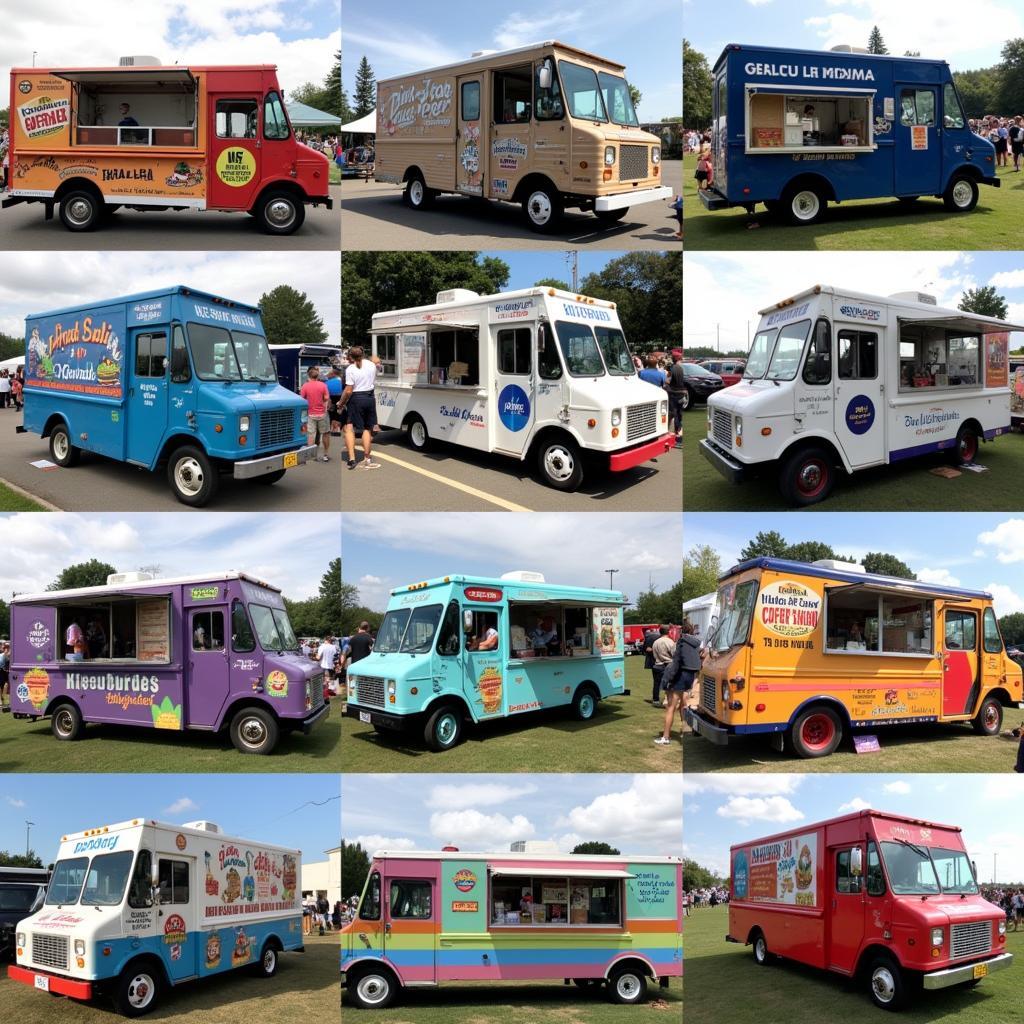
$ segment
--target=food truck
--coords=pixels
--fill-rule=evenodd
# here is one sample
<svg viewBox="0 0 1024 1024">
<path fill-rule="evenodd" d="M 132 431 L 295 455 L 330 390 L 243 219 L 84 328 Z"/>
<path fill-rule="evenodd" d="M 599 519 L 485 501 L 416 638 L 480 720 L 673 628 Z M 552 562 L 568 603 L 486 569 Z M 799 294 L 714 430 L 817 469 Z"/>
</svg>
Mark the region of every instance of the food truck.
<svg viewBox="0 0 1024 1024">
<path fill-rule="evenodd" d="M 638 378 L 614 303 L 547 287 L 482 296 L 465 288 L 438 292 L 436 304 L 373 314 L 371 351 L 379 362 L 376 391 L 378 418 L 383 427 L 406 429 L 409 445 L 420 451 L 435 439 L 534 463 L 542 482 L 558 490 L 575 491 L 582 482 L 586 466 L 619 473 L 672 450 L 676 440 L 668 428 L 667 392 Z"/>
<path fill-rule="evenodd" d="M 341 929 L 342 982 L 349 1003 L 363 1009 L 382 1009 L 393 1003 L 402 988 L 432 986 L 451 981 L 514 981 L 560 979 L 581 986 L 604 985 L 613 1003 L 638 1004 L 646 1000 L 649 980 L 667 988 L 671 977 L 682 977 L 682 860 L 678 857 L 568 855 L 553 853 L 464 853 L 450 847 L 442 851 L 383 851 L 375 853 L 355 918 Z"/>
<path fill-rule="evenodd" d="M 17 925 L 17 963 L 7 969 L 9 978 L 43 992 L 85 1001 L 108 996 L 121 1016 L 138 1017 L 155 1010 L 172 986 L 244 967 L 266 979 L 276 974 L 281 952 L 303 951 L 300 892 L 301 851 L 227 835 L 213 822 L 200 821 L 179 825 L 138 818 L 63 836 L 43 906 Z"/>
<path fill-rule="evenodd" d="M 35 912 L 42 904 L 50 874 L 46 868 L 12 867 L 3 865 L 0 869 L 0 961 L 14 962 L 15 957 L 17 924 L 27 915 Z"/>
<path fill-rule="evenodd" d="M 761 556 L 739 563 L 721 577 L 713 617 L 704 641 L 699 705 L 685 714 L 693 731 L 719 745 L 749 734 L 769 737 L 776 751 L 787 747 L 802 758 L 823 757 L 835 751 L 846 733 L 906 723 L 964 722 L 981 735 L 998 736 L 1005 706 L 1024 707 L 1023 671 L 1006 653 L 990 593 L 867 573 L 861 565 L 829 559 L 808 563 Z"/>
<path fill-rule="evenodd" d="M 959 985 L 972 986 L 994 972 L 1012 966 L 1013 956 L 1006 948 L 1006 912 L 981 897 L 974 863 L 969 859 L 960 828 L 873 810 L 865 810 L 732 846 L 728 941 L 752 946 L 755 962 L 765 967 L 779 957 L 847 976 L 863 985 L 877 1007 L 893 1011 L 905 1007 L 915 989 L 936 990 Z"/>
<path fill-rule="evenodd" d="M 325 381 L 328 373 L 332 366 L 341 367 L 342 354 L 341 347 L 323 344 L 292 344 L 271 344 L 269 348 L 276 370 L 279 384 L 297 394 L 308 378 L 307 371 L 312 367 L 316 367 L 320 372 L 320 379 Z"/>
<path fill-rule="evenodd" d="M 203 507 L 215 497 L 221 473 L 270 485 L 284 477 L 286 471 L 315 457 L 316 446 L 307 443 L 307 403 L 279 385 L 257 307 L 181 286 L 30 315 L 26 319 L 26 369 L 24 383 L 24 423 L 15 429 L 48 438 L 51 458 L 60 467 L 74 467 L 84 451 L 154 471 L 164 467 L 172 493 L 184 504 Z"/>
<path fill-rule="evenodd" d="M 883 297 L 818 284 L 760 311 L 760 318 L 741 382 L 708 398 L 708 435 L 698 443 L 700 452 L 727 479 L 735 483 L 766 472 L 775 473 L 784 499 L 799 507 L 824 500 L 833 489 L 837 475 L 944 451 L 956 465 L 973 464 L 982 444 L 1010 431 L 1010 385 L 1008 371 L 1008 332 L 1024 330 L 1024 326 L 973 313 L 937 307 L 935 297 L 914 291 Z"/>
<path fill-rule="evenodd" d="M 113 68 L 14 68 L 11 72 L 10 111 L 10 189 L 0 205 L 6 208 L 25 201 L 43 203 L 48 221 L 57 205 L 63 226 L 74 232 L 95 230 L 122 207 L 134 210 L 211 210 L 250 213 L 267 233 L 287 236 L 302 227 L 306 205 L 331 207 L 327 157 L 295 139 L 274 65 L 204 66 L 161 66 L 156 57 L 129 57 Z"/>
<path fill-rule="evenodd" d="M 922 196 L 942 197 L 945 208 L 956 213 L 975 209 L 981 183 L 999 188 L 993 144 L 971 131 L 948 65 L 945 61 L 858 52 L 842 46 L 827 52 L 730 44 L 715 63 L 712 102 L 712 185 L 697 194 L 709 211 L 741 206 L 752 212 L 758 202 L 796 226 L 815 223 L 824 216 L 828 202 L 895 196 L 908 207 Z"/>
<path fill-rule="evenodd" d="M 156 580 L 151 573 L 134 572 L 109 575 L 107 585 L 16 595 L 11 602 L 10 696 L 14 717 L 34 721 L 49 716 L 54 737 L 63 741 L 81 738 L 87 722 L 152 729 L 226 731 L 235 747 L 243 753 L 270 754 L 284 731 L 309 732 L 329 715 L 320 664 L 302 656 L 280 590 L 268 583 L 240 572 Z"/>
<path fill-rule="evenodd" d="M 622 65 L 554 40 L 499 52 L 477 52 L 468 60 L 377 82 L 377 125 L 374 175 L 377 181 L 405 185 L 404 199 L 413 210 L 428 208 L 439 193 L 451 193 L 521 204 L 527 225 L 540 232 L 555 230 L 566 207 L 589 211 L 608 224 L 622 219 L 633 205 L 672 198 L 672 189 L 661 183 L 661 138 L 640 128 Z"/>
<path fill-rule="evenodd" d="M 625 599 L 616 591 L 550 584 L 537 572 L 516 571 L 494 578 L 454 575 L 394 588 L 372 652 L 349 669 L 347 714 L 383 733 L 418 730 L 431 750 L 443 752 L 461 741 L 465 724 L 497 720 L 543 709 L 569 707 L 576 719 L 592 720 L 601 700 L 631 693 L 625 686 L 622 613 Z"/>
</svg>

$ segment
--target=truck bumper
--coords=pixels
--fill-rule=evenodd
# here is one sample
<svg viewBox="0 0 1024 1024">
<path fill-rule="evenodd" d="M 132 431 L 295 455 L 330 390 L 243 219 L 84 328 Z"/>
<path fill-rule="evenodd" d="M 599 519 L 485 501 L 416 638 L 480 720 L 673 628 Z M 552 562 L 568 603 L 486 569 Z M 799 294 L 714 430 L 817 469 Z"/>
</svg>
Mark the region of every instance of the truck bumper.
<svg viewBox="0 0 1024 1024">
<path fill-rule="evenodd" d="M 301 727 L 301 731 L 304 735 L 308 735 L 312 730 L 329 717 L 330 713 L 330 704 L 325 702 L 323 706 L 302 721 Z"/>
<path fill-rule="evenodd" d="M 752 474 L 752 470 L 704 438 L 699 441 L 698 447 L 702 456 L 709 461 L 720 474 L 732 483 L 739 483 L 749 478 Z"/>
<path fill-rule="evenodd" d="M 941 989 L 968 982 L 984 977 L 996 971 L 1010 967 L 1013 961 L 1013 954 L 1005 953 L 996 956 L 989 960 L 963 965 L 929 973 L 923 974 L 923 987 L 927 990 Z M 984 974 L 975 974 L 976 968 L 985 967 Z"/>
<path fill-rule="evenodd" d="M 703 737 L 718 745 L 728 745 L 730 737 L 730 733 L 727 727 L 718 725 L 710 722 L 701 716 L 693 708 L 686 708 L 685 717 L 686 722 L 695 734 Z"/>
<path fill-rule="evenodd" d="M 595 198 L 594 207 L 595 212 L 605 212 L 634 206 L 649 202 L 673 198 L 673 190 L 665 185 L 651 188 Z"/>
<path fill-rule="evenodd" d="M 609 454 L 609 469 L 614 472 L 622 471 L 636 466 L 651 459 L 667 453 L 675 447 L 675 434 L 668 433 L 651 441 L 630 449 Z"/>
<path fill-rule="evenodd" d="M 702 203 L 707 210 L 711 211 L 729 208 L 731 205 L 728 199 L 723 195 L 712 188 L 698 190 L 698 195 Z"/>
<path fill-rule="evenodd" d="M 318 206 L 324 206 L 329 210 L 333 209 L 333 199 L 329 196 L 316 196 L 312 197 L 306 197 L 305 202 L 307 205 Z"/>
<path fill-rule="evenodd" d="M 93 995 L 93 984 L 90 982 L 72 979 L 57 975 L 21 967 L 16 965 L 9 965 L 7 974 L 10 979 L 40 990 L 67 996 L 82 1000 L 90 1000 Z"/>
<path fill-rule="evenodd" d="M 267 475 L 282 469 L 287 469 L 305 463 L 315 456 L 316 445 L 306 445 L 292 452 L 282 453 L 255 459 L 237 462 L 233 463 L 233 476 L 237 479 L 249 479 Z"/>
<path fill-rule="evenodd" d="M 981 179 L 982 183 L 998 188 L 1001 187 L 1001 179 L 994 175 L 990 177 L 986 177 Z"/>
<path fill-rule="evenodd" d="M 0 208 L 5 209 L 18 204 L 28 201 L 27 197 L 19 196 L 10 196 L 3 199 L 0 203 Z"/>
<path fill-rule="evenodd" d="M 382 710 L 363 707 L 349 700 L 344 715 L 357 719 L 364 724 L 370 724 L 398 732 L 404 732 L 412 727 L 412 721 L 415 716 L 392 714 Z"/>
</svg>

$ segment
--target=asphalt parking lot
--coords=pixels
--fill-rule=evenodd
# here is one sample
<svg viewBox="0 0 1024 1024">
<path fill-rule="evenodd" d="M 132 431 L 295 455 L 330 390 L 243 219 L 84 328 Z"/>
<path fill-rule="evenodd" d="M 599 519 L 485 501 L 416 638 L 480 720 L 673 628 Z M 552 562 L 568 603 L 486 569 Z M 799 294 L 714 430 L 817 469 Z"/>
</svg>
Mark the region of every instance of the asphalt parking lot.
<svg viewBox="0 0 1024 1024">
<path fill-rule="evenodd" d="M 604 226 L 590 213 L 567 210 L 561 228 L 550 235 L 537 234 L 525 224 L 519 204 L 486 201 L 462 196 L 440 196 L 430 210 L 414 211 L 403 203 L 401 186 L 351 179 L 342 182 L 342 250 L 363 251 L 454 249 L 559 250 L 571 245 L 618 250 L 643 250 L 667 248 L 681 243 L 674 236 L 678 223 L 668 201 L 656 201 L 633 207 L 620 222 Z M 678 195 L 682 188 L 682 161 L 666 161 L 662 166 L 663 181 Z"/>
</svg>

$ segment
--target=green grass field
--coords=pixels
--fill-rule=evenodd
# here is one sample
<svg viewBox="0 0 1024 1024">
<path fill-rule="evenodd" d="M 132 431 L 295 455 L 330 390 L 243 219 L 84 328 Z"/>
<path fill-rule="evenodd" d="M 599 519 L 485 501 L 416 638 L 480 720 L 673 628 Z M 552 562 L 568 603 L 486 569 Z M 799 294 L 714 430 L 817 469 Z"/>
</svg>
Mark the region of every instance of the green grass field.
<svg viewBox="0 0 1024 1024">
<path fill-rule="evenodd" d="M 818 511 L 1019 511 L 1024 505 L 1024 434 L 1010 433 L 981 446 L 977 461 L 989 469 L 986 473 L 963 472 L 951 480 L 930 474 L 929 469 L 949 464 L 944 455 L 925 456 L 838 477 L 831 497 L 809 508 Z M 776 511 L 790 509 L 779 493 L 774 473 L 769 469 L 763 477 L 737 485 L 731 484 L 699 453 L 698 444 L 706 435 L 706 408 L 702 403 L 684 415 L 684 511 Z"/>
<path fill-rule="evenodd" d="M 31 499 L 13 490 L 0 482 L 0 512 L 45 511 L 44 507 Z"/>
<path fill-rule="evenodd" d="M 385 1011 L 365 1011 L 342 1003 L 342 1024 L 628 1024 L 678 1024 L 682 1019 L 683 992 L 681 979 L 673 978 L 668 989 L 650 986 L 651 999 L 645 1006 L 625 1007 L 611 1003 L 603 990 L 584 990 L 555 982 L 541 983 L 526 982 L 495 984 L 490 982 L 470 983 L 451 983 L 434 990 L 404 990 L 399 1004 Z"/>
<path fill-rule="evenodd" d="M 898 1020 L 903 1024 L 1001 1024 L 1020 1019 L 1021 957 L 1024 953 L 1024 933 L 1008 933 L 1007 949 L 1017 958 L 1010 968 L 994 974 L 972 989 L 959 987 L 917 994 L 908 1008 L 894 1017 L 887 1017 L 854 982 L 841 976 L 783 961 L 762 968 L 756 965 L 749 947 L 724 942 L 728 924 L 728 910 L 724 908 L 696 910 L 684 923 L 687 990 L 687 1015 L 690 1021 L 717 1021 L 730 1024 L 855 1024 Z"/>
<path fill-rule="evenodd" d="M 297 733 L 283 735 L 274 753 L 267 756 L 244 755 L 235 750 L 227 736 L 197 731 L 177 733 L 159 730 L 102 725 L 88 725 L 81 739 L 71 742 L 58 741 L 51 733 L 49 719 L 32 722 L 6 714 L 0 715 L 0 772 L 117 772 L 134 771 L 157 772 L 337 772 L 339 768 L 338 748 L 340 741 L 340 702 L 334 701 L 330 716 L 307 736 Z"/>
<path fill-rule="evenodd" d="M 271 979 L 256 978 L 243 967 L 217 977 L 184 984 L 165 994 L 163 1003 L 146 1016 L 147 1021 L 173 1021 L 177 1024 L 238 1024 L 243 1021 L 266 1021 L 275 1024 L 308 1024 L 338 1020 L 339 981 L 338 976 L 339 959 L 337 937 L 330 933 L 324 937 L 307 937 L 305 953 L 281 954 L 277 974 Z M 4 1019 L 19 1024 L 97 1024 L 123 1020 L 113 1012 L 109 1000 L 99 999 L 87 1004 L 62 997 L 52 997 L 8 979 L 5 967 L 0 973 L 0 1004 L 4 1009 Z"/>
<path fill-rule="evenodd" d="M 684 161 L 684 247 L 689 250 L 1016 250 L 1020 248 L 1019 220 L 1024 210 L 1024 171 L 1014 172 L 1012 167 L 999 169 L 1001 188 L 982 185 L 977 207 L 968 214 L 947 212 L 940 199 L 922 198 L 908 211 L 895 199 L 860 200 L 829 205 L 820 224 L 796 228 L 770 217 L 760 204 L 752 218 L 741 208 L 707 212 L 699 199 L 694 176 L 696 157 L 690 154 Z"/>
<path fill-rule="evenodd" d="M 602 701 L 595 716 L 587 722 L 575 721 L 568 708 L 527 714 L 467 728 L 462 744 L 441 754 L 429 751 L 418 734 L 410 733 L 403 737 L 377 734 L 373 728 L 347 716 L 342 723 L 341 771 L 494 772 L 544 771 L 549 772 L 680 772 L 679 717 L 671 731 L 675 742 L 663 748 L 652 743 L 662 728 L 663 712 L 646 703 L 651 691 L 651 673 L 642 667 L 643 658 L 633 656 L 626 659 L 626 683 L 632 695 Z"/>
</svg>

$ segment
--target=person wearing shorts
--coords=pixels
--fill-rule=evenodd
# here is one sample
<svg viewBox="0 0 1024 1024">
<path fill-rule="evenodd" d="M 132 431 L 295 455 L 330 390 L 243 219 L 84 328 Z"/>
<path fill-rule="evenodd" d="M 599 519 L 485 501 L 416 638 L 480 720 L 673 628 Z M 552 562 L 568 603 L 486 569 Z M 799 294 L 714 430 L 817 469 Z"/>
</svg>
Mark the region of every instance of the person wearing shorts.
<svg viewBox="0 0 1024 1024">
<path fill-rule="evenodd" d="M 332 435 L 340 436 L 342 432 L 342 415 L 339 409 L 339 404 L 343 391 L 344 385 L 338 368 L 331 365 L 325 382 L 329 393 L 329 402 L 328 411 Z"/>
<path fill-rule="evenodd" d="M 654 740 L 655 744 L 662 746 L 671 744 L 671 726 L 677 711 L 680 718 L 680 723 L 684 721 L 683 701 L 685 693 L 691 689 L 700 667 L 700 642 L 696 635 L 696 628 L 688 620 L 681 625 L 681 631 L 672 660 L 663 672 L 662 683 L 666 697 L 666 704 L 663 734 Z"/>
<path fill-rule="evenodd" d="M 378 469 L 381 465 L 371 459 L 372 439 L 377 423 L 374 388 L 377 369 L 376 362 L 366 357 L 362 346 L 353 346 L 348 353 L 349 363 L 345 371 L 345 386 L 339 404 L 339 411 L 349 416 L 344 428 L 349 470 L 356 468 L 355 451 L 356 433 L 360 435 L 364 457 L 360 468 L 366 470 Z"/>
<path fill-rule="evenodd" d="M 307 401 L 308 411 L 307 432 L 312 444 L 317 447 L 322 441 L 324 454 L 319 461 L 329 462 L 330 424 L 328 413 L 329 395 L 327 386 L 319 378 L 319 367 L 311 366 L 307 371 L 307 381 L 300 390 L 300 396 Z"/>
</svg>

